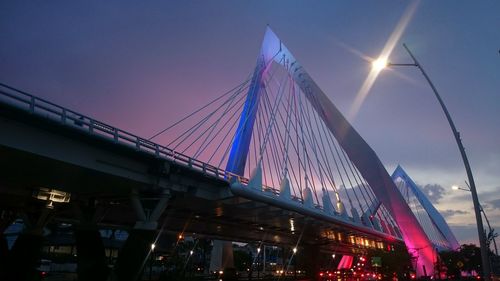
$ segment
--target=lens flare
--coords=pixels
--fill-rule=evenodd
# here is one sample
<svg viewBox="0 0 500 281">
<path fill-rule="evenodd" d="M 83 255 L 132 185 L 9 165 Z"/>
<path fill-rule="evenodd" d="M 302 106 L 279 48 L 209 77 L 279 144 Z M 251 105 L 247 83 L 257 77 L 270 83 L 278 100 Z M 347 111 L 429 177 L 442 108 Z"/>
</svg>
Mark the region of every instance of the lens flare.
<svg viewBox="0 0 500 281">
<path fill-rule="evenodd" d="M 405 11 L 395 29 L 392 33 L 385 45 L 378 59 L 373 61 L 373 66 L 370 72 L 359 90 L 351 107 L 348 116 L 351 121 L 355 118 L 375 81 L 378 75 L 383 68 L 382 66 L 386 66 L 389 57 L 393 50 L 414 14 L 418 5 L 419 1 L 416 1 L 411 3 Z"/>
<path fill-rule="evenodd" d="M 388 63 L 386 59 L 382 58 L 378 58 L 372 62 L 372 66 L 374 70 L 379 72 L 380 71 L 387 67 Z"/>
</svg>

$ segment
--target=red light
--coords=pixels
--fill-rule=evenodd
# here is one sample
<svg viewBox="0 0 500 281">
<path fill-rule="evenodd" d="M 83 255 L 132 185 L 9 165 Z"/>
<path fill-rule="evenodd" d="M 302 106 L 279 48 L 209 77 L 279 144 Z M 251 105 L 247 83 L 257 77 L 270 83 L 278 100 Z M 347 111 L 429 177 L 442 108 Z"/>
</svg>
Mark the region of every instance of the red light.
<svg viewBox="0 0 500 281">
<path fill-rule="evenodd" d="M 416 278 L 415 274 L 411 274 L 411 279 L 415 279 Z"/>
<path fill-rule="evenodd" d="M 332 277 L 332 273 L 329 273 L 328 276 L 331 277 Z"/>
<path fill-rule="evenodd" d="M 321 272 L 318 274 L 322 277 L 324 274 L 325 273 Z"/>
</svg>

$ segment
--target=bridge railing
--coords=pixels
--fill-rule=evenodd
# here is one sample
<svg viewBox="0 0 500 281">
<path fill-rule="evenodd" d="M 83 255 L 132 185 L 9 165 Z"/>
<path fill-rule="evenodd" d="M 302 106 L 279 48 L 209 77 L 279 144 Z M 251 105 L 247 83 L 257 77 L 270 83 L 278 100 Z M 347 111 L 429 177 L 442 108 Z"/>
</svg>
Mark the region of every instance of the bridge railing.
<svg viewBox="0 0 500 281">
<path fill-rule="evenodd" d="M 249 179 L 224 170 L 181 153 L 169 148 L 97 120 L 72 110 L 4 84 L 0 83 L 0 101 L 33 114 L 50 119 L 88 134 L 101 137 L 119 144 L 134 148 L 139 151 L 159 157 L 200 172 L 205 175 L 229 181 L 233 178 L 244 184 L 248 184 Z M 267 186 L 263 186 L 263 191 L 278 195 L 280 191 L 273 187 Z M 302 198 L 293 195 L 292 200 L 302 203 Z M 315 208 L 322 208 L 319 204 Z"/>
<path fill-rule="evenodd" d="M 227 181 L 236 176 L 241 182 L 245 183 L 249 180 L 231 173 L 217 167 L 175 151 L 169 148 L 97 120 L 85 115 L 22 91 L 4 84 L 0 83 L 0 102 L 10 105 L 36 115 L 59 122 L 63 125 L 68 126 L 88 134 L 105 138 L 119 144 L 128 146 L 134 148 L 139 151 L 153 155 L 201 172 L 206 175 L 211 176 Z"/>
<path fill-rule="evenodd" d="M 58 122 L 63 125 L 71 127 L 87 134 L 104 138 L 118 144 L 124 145 L 160 158 L 166 159 L 172 162 L 200 172 L 205 175 L 229 181 L 233 178 L 244 184 L 248 184 L 249 179 L 232 173 L 173 150 L 167 147 L 156 143 L 92 118 L 85 115 L 22 91 L 4 84 L 0 83 L 0 102 L 10 105 L 36 115 L 42 117 Z M 269 192 L 275 195 L 279 195 L 279 190 L 269 186 L 263 186 L 263 191 Z M 294 201 L 302 202 L 302 199 L 298 197 L 292 197 Z"/>
</svg>

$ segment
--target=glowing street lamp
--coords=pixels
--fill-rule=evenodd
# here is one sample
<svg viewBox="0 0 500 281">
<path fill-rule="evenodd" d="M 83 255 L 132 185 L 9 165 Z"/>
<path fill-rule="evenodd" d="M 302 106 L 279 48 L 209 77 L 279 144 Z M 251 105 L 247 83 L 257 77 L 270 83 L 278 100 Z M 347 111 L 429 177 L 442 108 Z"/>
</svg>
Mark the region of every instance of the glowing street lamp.
<svg viewBox="0 0 500 281">
<path fill-rule="evenodd" d="M 470 192 L 470 189 L 466 189 L 458 186 L 457 185 L 453 185 L 452 188 L 452 190 L 462 190 Z"/>
<path fill-rule="evenodd" d="M 380 69 L 381 70 L 385 68 L 385 66 L 413 66 L 418 68 L 430 86 L 442 109 L 446 117 L 460 152 L 462 158 L 470 185 L 470 191 L 472 196 L 476 220 L 478 230 L 478 234 L 481 252 L 481 256 L 483 267 L 483 274 L 486 281 L 491 281 L 491 272 L 489 262 L 488 253 L 489 249 L 487 249 L 486 240 L 483 229 L 484 229 L 481 215 L 481 211 L 474 179 L 470 165 L 458 131 L 457 130 L 446 107 L 437 90 L 427 74 L 421 65 L 405 44 L 402 44 L 412 59 L 414 63 L 397 64 L 386 62 L 384 67 L 384 60 L 375 60 L 372 66 L 376 70 Z"/>
<path fill-rule="evenodd" d="M 388 66 L 388 62 L 387 59 L 383 58 L 378 58 L 372 62 L 372 66 L 376 71 L 380 71 L 387 67 Z"/>
</svg>

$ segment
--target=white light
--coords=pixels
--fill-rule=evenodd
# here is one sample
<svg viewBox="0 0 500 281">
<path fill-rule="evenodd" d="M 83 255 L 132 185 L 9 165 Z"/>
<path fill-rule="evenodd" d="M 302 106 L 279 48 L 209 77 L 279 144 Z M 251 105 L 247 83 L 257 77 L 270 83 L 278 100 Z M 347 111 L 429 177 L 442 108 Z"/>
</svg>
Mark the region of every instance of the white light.
<svg viewBox="0 0 500 281">
<path fill-rule="evenodd" d="M 294 255 L 297 251 L 297 248 L 295 246 L 293 249 L 293 250 Z"/>
<path fill-rule="evenodd" d="M 452 190 L 457 190 L 460 188 L 456 185 L 453 185 L 452 188 Z"/>
<path fill-rule="evenodd" d="M 190 252 L 190 255 L 194 255 L 192 254 L 194 253 L 192 249 Z"/>
<path fill-rule="evenodd" d="M 65 192 L 59 190 L 46 188 L 41 187 L 33 192 L 33 197 L 38 199 L 41 200 L 47 201 L 46 206 L 46 207 L 51 209 L 55 206 L 53 206 L 53 202 L 62 203 L 66 203 L 70 202 L 71 193 Z"/>
<path fill-rule="evenodd" d="M 336 255 L 334 254 L 332 254 L 332 258 L 335 258 Z"/>
<path fill-rule="evenodd" d="M 261 250 L 260 246 L 258 249 L 257 247 L 257 251 L 259 254 Z"/>
<path fill-rule="evenodd" d="M 372 62 L 372 68 L 373 66 L 374 70 L 379 71 L 383 70 L 388 64 L 387 60 L 383 58 L 378 58 Z"/>
<path fill-rule="evenodd" d="M 154 244 L 155 243 L 151 244 L 151 250 L 153 251 L 155 249 L 156 245 Z"/>
</svg>

